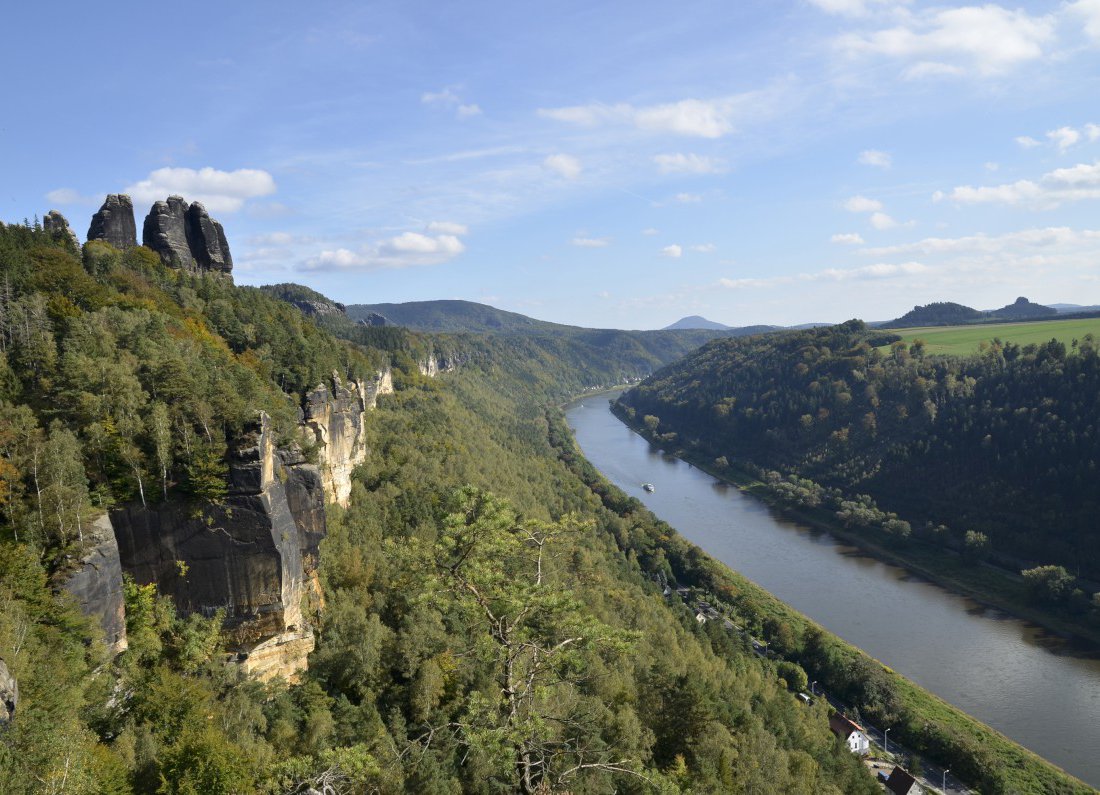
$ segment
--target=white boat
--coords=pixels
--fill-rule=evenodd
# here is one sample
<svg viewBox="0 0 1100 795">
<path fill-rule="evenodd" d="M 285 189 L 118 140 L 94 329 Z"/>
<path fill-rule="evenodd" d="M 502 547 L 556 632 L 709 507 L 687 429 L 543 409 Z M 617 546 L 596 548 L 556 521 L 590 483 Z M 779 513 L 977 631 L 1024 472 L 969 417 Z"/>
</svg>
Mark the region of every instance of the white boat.
<svg viewBox="0 0 1100 795">
<path fill-rule="evenodd" d="M 647 492 L 651 493 L 655 491 L 655 486 L 651 483 L 643 483 L 642 488 Z"/>
</svg>

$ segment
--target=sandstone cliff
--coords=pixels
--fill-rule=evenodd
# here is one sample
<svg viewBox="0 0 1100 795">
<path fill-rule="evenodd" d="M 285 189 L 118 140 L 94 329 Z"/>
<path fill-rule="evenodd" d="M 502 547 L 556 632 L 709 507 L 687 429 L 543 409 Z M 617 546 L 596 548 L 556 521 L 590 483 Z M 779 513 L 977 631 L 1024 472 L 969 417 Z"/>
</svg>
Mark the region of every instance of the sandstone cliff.
<svg viewBox="0 0 1100 795">
<path fill-rule="evenodd" d="M 164 201 L 155 202 L 145 219 L 143 227 L 143 244 L 157 253 L 166 265 L 177 268 L 228 273 L 232 270 L 232 259 L 226 237 L 221 224 L 210 217 L 202 204 L 198 202 L 188 203 L 181 196 L 170 196 Z"/>
<path fill-rule="evenodd" d="M 45 230 L 56 237 L 60 236 L 69 241 L 72 245 L 78 254 L 81 248 L 79 240 L 69 224 L 68 220 L 58 210 L 51 210 L 42 218 L 42 225 Z"/>
<path fill-rule="evenodd" d="M 121 598 L 121 571 L 142 583 L 157 583 L 159 592 L 172 598 L 181 614 L 224 612 L 227 643 L 236 660 L 249 673 L 263 679 L 279 676 L 292 678 L 306 667 L 308 654 L 315 647 L 311 620 L 322 604 L 317 574 L 320 544 L 325 535 L 325 502 L 348 505 L 353 468 L 366 459 L 365 427 L 367 411 L 375 406 L 379 395 L 393 392 L 392 376 L 387 368 L 368 380 L 343 382 L 337 374 L 308 394 L 303 409 L 302 430 L 316 450 L 318 464 L 311 464 L 295 443 L 279 449 L 265 414 L 252 433 L 235 445 L 229 461 L 229 493 L 221 505 L 206 505 L 197 515 L 193 506 L 174 500 L 146 506 L 132 504 L 116 509 L 98 525 L 103 533 L 66 586 L 78 598 L 87 613 L 97 615 L 114 650 L 126 647 Z"/>
<path fill-rule="evenodd" d="M 74 596 L 84 614 L 95 617 L 103 630 L 105 643 L 112 654 L 118 654 L 127 648 L 126 625 L 121 563 L 114 530 L 109 516 L 105 514 L 92 523 L 85 535 L 85 550 L 78 567 L 64 582 L 62 587 Z"/>
<path fill-rule="evenodd" d="M 102 240 L 121 250 L 137 246 L 136 227 L 133 206 L 130 196 L 123 194 L 109 194 L 98 212 L 93 216 L 86 240 Z"/>
<path fill-rule="evenodd" d="M 346 508 L 351 490 L 351 475 L 354 468 L 366 460 L 367 449 L 363 437 L 366 410 L 376 405 L 378 395 L 393 393 L 392 375 L 388 369 L 377 374 L 375 379 L 363 382 L 351 381 L 345 386 L 337 373 L 333 373 L 331 386 L 322 383 L 307 395 L 304 409 L 304 426 L 308 440 L 318 449 L 318 461 L 327 499 Z"/>
</svg>

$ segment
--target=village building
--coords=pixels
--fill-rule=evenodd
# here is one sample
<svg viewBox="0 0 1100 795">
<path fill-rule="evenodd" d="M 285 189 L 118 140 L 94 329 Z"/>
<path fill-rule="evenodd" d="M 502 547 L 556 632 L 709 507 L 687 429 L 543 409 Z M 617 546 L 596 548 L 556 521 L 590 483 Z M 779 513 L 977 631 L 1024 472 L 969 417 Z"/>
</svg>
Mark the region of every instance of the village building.
<svg viewBox="0 0 1100 795">
<path fill-rule="evenodd" d="M 910 773 L 899 766 L 895 766 L 889 777 L 885 782 L 885 786 L 888 792 L 894 793 L 896 795 L 921 795 L 923 788 L 918 784 L 916 780 Z"/>
<path fill-rule="evenodd" d="M 859 725 L 839 713 L 834 713 L 829 720 L 830 729 L 849 749 L 853 753 L 862 755 L 868 753 L 870 744 L 866 731 Z"/>
</svg>

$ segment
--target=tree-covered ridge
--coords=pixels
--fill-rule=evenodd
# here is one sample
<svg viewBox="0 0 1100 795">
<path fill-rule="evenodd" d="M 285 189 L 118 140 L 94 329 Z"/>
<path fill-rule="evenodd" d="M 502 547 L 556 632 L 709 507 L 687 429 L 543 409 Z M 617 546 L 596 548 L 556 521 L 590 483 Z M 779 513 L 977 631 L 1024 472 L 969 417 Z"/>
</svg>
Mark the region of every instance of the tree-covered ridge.
<svg viewBox="0 0 1100 795">
<path fill-rule="evenodd" d="M 1100 539 L 1095 519 L 1100 506 L 1100 437 L 1096 422 L 1100 405 L 1100 356 L 1095 341 L 1087 337 L 1068 347 L 1057 341 L 1023 347 L 995 342 L 980 355 L 967 358 L 925 356 L 919 340 L 908 346 L 895 341 L 887 354 L 874 349 L 884 340 L 857 320 L 834 327 L 756 338 L 715 341 L 625 394 L 620 405 L 674 446 L 697 445 L 700 452 L 729 464 L 740 463 L 774 471 L 788 497 L 805 505 L 828 505 L 848 524 L 881 526 L 897 538 L 913 533 L 976 556 L 993 558 L 1016 570 L 1042 564 L 1060 565 L 1085 577 L 1100 578 Z"/>
<path fill-rule="evenodd" d="M 792 696 L 772 665 L 699 628 L 687 607 L 667 604 L 659 586 L 615 538 L 626 529 L 563 463 L 549 440 L 544 401 L 588 380 L 617 374 L 596 362 L 596 350 L 534 343 L 478 344 L 474 338 L 426 337 L 382 328 L 364 331 L 375 348 L 339 341 L 295 309 L 260 290 L 235 287 L 223 277 L 173 271 L 140 246 L 122 253 L 96 242 L 79 251 L 35 227 L 6 227 L 0 231 L 0 431 L 4 514 L 0 542 L 0 659 L 20 684 L 21 697 L 11 724 L 0 728 L 0 780 L 6 793 L 284 793 L 331 787 L 335 792 L 692 791 L 781 788 L 787 791 L 872 792 L 872 779 L 827 733 L 823 707 L 808 710 Z M 369 416 L 371 455 L 358 476 L 349 510 L 332 508 L 320 575 L 326 603 L 309 672 L 295 685 L 249 683 L 225 658 L 220 613 L 182 615 L 148 585 L 126 585 L 127 651 L 110 660 L 92 625 L 57 587 L 90 519 L 112 505 L 165 499 L 218 500 L 225 491 L 226 449 L 265 410 L 283 436 L 293 433 L 303 392 L 333 372 L 359 378 L 392 358 L 398 391 Z M 420 375 L 424 356 L 464 363 L 447 384 Z"/>
</svg>

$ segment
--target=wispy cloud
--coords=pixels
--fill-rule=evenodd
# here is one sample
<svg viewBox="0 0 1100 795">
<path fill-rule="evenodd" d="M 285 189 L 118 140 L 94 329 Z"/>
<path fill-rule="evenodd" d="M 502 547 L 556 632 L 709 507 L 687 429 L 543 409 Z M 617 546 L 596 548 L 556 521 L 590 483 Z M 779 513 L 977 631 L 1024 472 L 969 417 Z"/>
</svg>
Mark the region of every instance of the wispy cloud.
<svg viewBox="0 0 1100 795">
<path fill-rule="evenodd" d="M 948 193 L 938 191 L 933 194 L 933 201 L 950 201 L 960 205 L 995 203 L 1030 206 L 1039 209 L 1054 209 L 1066 202 L 1100 198 L 1100 160 L 1090 164 L 1082 163 L 1071 167 L 1056 169 L 1043 175 L 1036 181 L 1024 180 L 992 186 L 975 187 L 967 185 L 955 187 Z"/>
<path fill-rule="evenodd" d="M 973 75 L 985 77 L 1000 75 L 1024 63 L 1042 58 L 1055 39 L 1055 18 L 1051 15 L 1033 16 L 1022 10 L 1010 10 L 994 4 L 949 8 L 937 8 L 905 13 L 900 24 L 868 33 L 850 33 L 838 38 L 837 45 L 841 51 L 853 57 L 876 56 L 908 63 L 902 75 L 913 79 L 949 75 Z"/>
<path fill-rule="evenodd" d="M 570 241 L 573 246 L 584 248 L 600 248 L 607 247 L 610 243 L 610 239 L 606 237 L 597 237 L 577 236 Z"/>
<path fill-rule="evenodd" d="M 762 288 L 805 282 L 838 282 L 886 279 L 890 278 L 923 274 L 929 270 L 927 266 L 919 262 L 908 262 L 898 264 L 882 263 L 846 269 L 832 268 L 810 273 L 802 273 L 794 275 L 757 278 L 723 278 L 718 281 L 719 286 L 729 289 Z"/>
<path fill-rule="evenodd" d="M 892 157 L 889 153 L 878 150 L 865 150 L 859 154 L 858 161 L 861 164 L 886 169 L 890 168 L 892 164 Z"/>
<path fill-rule="evenodd" d="M 51 190 L 45 194 L 45 198 L 52 203 L 58 205 L 76 205 L 93 206 L 101 203 L 103 199 L 103 195 L 94 196 L 90 195 L 84 195 L 75 189 L 66 187 Z"/>
<path fill-rule="evenodd" d="M 311 271 L 364 271 L 436 265 L 450 261 L 465 251 L 465 246 L 456 234 L 431 234 L 409 231 L 401 234 L 373 242 L 355 249 L 344 248 L 325 249 L 305 262 L 304 269 Z M 456 228 L 461 225 L 444 223 L 435 225 Z"/>
<path fill-rule="evenodd" d="M 726 171 L 726 162 L 721 159 L 689 153 L 674 153 L 672 154 L 657 154 L 653 159 L 662 173 L 717 174 Z"/>
<path fill-rule="evenodd" d="M 865 242 L 862 236 L 857 233 L 840 233 L 831 235 L 830 242 L 839 244 L 852 245 L 861 245 Z"/>
<path fill-rule="evenodd" d="M 868 198 L 861 195 L 857 195 L 848 199 L 844 204 L 844 208 L 850 212 L 857 213 L 864 213 L 880 211 L 884 208 L 880 201 Z"/>
<path fill-rule="evenodd" d="M 546 157 L 543 162 L 544 167 L 560 176 L 570 180 L 575 179 L 581 174 L 583 168 L 579 159 L 571 155 L 559 153 Z"/>
<path fill-rule="evenodd" d="M 660 252 L 662 256 L 675 259 L 682 257 L 683 251 L 682 247 L 677 244 L 672 244 L 662 248 Z"/>
<path fill-rule="evenodd" d="M 464 119 L 483 114 L 480 106 L 475 103 L 469 103 L 464 101 L 458 92 L 459 86 L 448 86 L 439 91 L 433 92 L 424 92 L 421 96 L 421 104 L 432 106 L 453 109 L 457 118 Z"/>
</svg>

